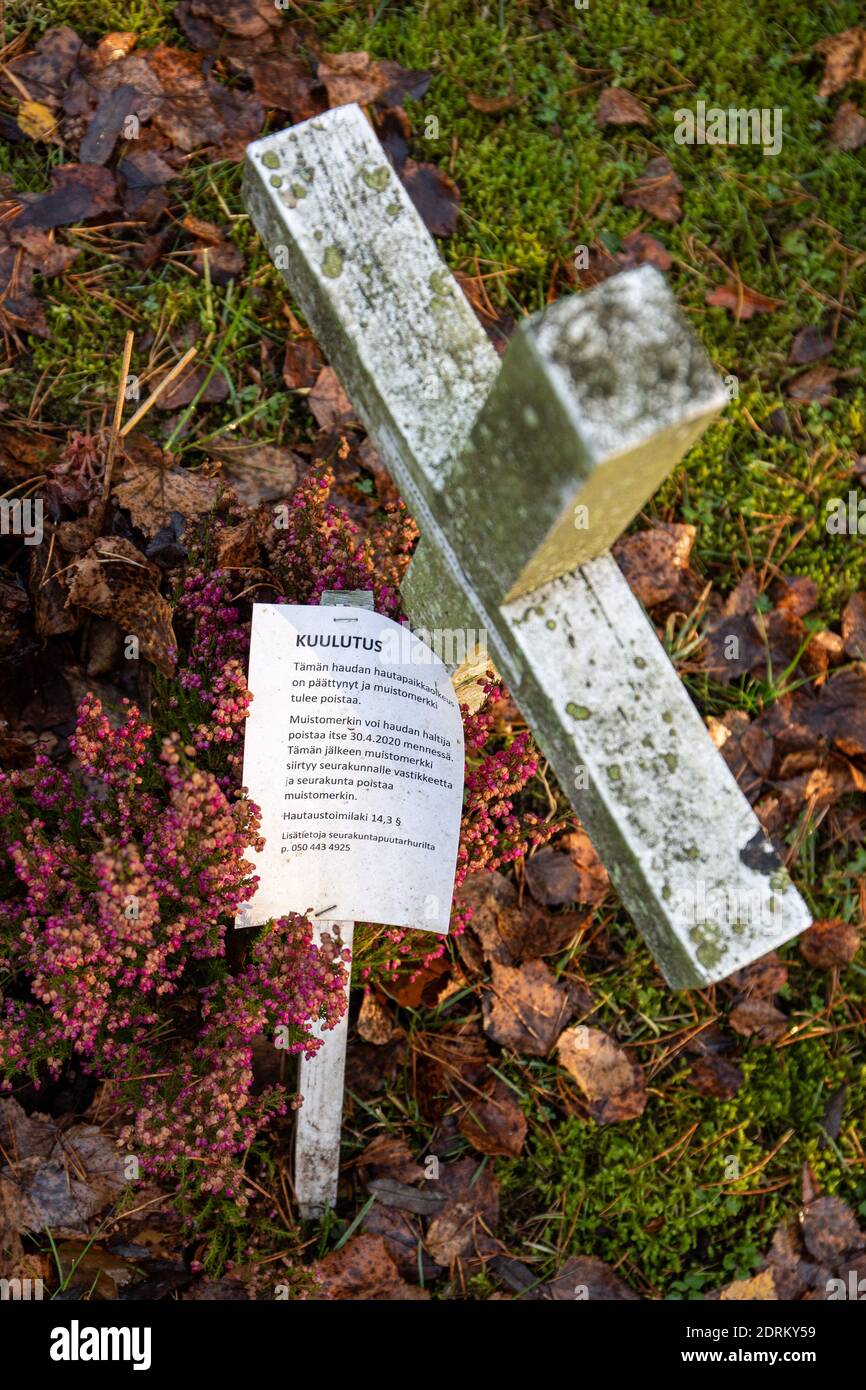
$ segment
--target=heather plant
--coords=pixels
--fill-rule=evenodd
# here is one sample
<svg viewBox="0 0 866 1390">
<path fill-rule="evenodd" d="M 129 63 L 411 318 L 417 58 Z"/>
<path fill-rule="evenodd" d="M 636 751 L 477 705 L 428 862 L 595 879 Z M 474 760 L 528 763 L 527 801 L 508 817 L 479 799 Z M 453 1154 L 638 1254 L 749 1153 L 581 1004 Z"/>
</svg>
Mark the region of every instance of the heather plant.
<svg viewBox="0 0 866 1390">
<path fill-rule="evenodd" d="M 251 592 L 245 571 L 213 563 L 215 533 L 224 520 L 213 516 L 187 541 L 191 564 L 176 580 L 174 620 L 181 652 L 173 677 L 155 676 L 149 720 L 127 700 L 111 715 L 93 694 L 81 702 L 67 767 L 38 754 L 32 767 L 0 775 L 0 875 L 0 1075 L 6 1088 L 25 1072 L 37 1086 L 75 1060 L 105 1086 L 126 1119 L 120 1138 L 146 1173 L 174 1185 L 180 1194 L 224 1197 L 241 1209 L 246 1202 L 244 1158 L 265 1126 L 295 1103 L 284 1086 L 257 1087 L 253 1063 L 254 1042 L 264 1036 L 290 1053 L 314 1053 L 321 1044 L 309 1031 L 314 1020 L 333 1027 L 344 1009 L 348 954 L 327 940 L 315 946 L 310 921 L 293 913 L 257 931 L 234 933 L 233 917 L 256 883 L 246 852 L 258 846 L 258 814 L 241 789 L 243 727 L 251 701 L 245 678 Z M 416 533 L 400 504 L 383 509 L 364 533 L 331 499 L 333 475 L 311 470 L 290 501 L 285 526 L 267 528 L 264 543 L 270 565 L 260 582 L 277 601 L 317 603 L 326 588 L 370 588 L 380 611 L 397 615 L 399 586 Z M 480 710 L 465 710 L 466 788 L 456 879 L 510 862 L 557 828 L 515 805 L 538 766 L 529 733 L 509 737 L 498 724 L 502 688 L 489 681 Z M 359 974 L 364 981 L 416 972 L 445 950 L 443 938 L 392 928 L 368 928 L 359 932 Z M 469 913 L 457 906 L 451 927 L 459 933 Z"/>
<path fill-rule="evenodd" d="M 225 792 L 213 774 L 195 765 L 195 749 L 174 735 L 157 746 L 153 730 L 127 702 L 120 723 L 111 724 L 98 698 L 84 699 L 70 745 L 75 761 L 69 772 L 39 755 L 33 768 L 0 776 L 0 807 L 6 879 L 0 916 L 0 965 L 4 977 L 0 1023 L 0 1070 L 6 1082 L 26 1070 L 37 1084 L 45 1074 L 57 1076 L 71 1057 L 108 1083 L 109 1094 L 134 1117 L 124 1135 L 147 1173 L 173 1172 L 181 1184 L 242 1200 L 239 1158 L 270 1116 L 286 1109 L 286 1092 L 273 1088 L 253 1093 L 252 1044 L 255 1035 L 278 1036 L 287 1052 L 318 1050 L 309 1030 L 314 1019 L 333 1026 L 343 1009 L 346 963 L 329 945 L 315 947 L 310 923 L 295 914 L 268 925 L 252 943 L 248 961 L 235 975 L 227 968 L 226 937 L 232 917 L 255 883 L 244 852 L 258 844 L 256 807 Z"/>
<path fill-rule="evenodd" d="M 365 532 L 332 500 L 335 478 L 330 470 L 312 470 L 303 478 L 283 514 L 275 518 L 275 537 L 270 548 L 271 568 L 286 602 L 318 604 L 324 590 L 372 590 L 377 611 L 393 618 L 399 609 L 399 585 L 408 564 L 418 531 L 401 501 L 386 503 L 379 518 Z"/>
</svg>

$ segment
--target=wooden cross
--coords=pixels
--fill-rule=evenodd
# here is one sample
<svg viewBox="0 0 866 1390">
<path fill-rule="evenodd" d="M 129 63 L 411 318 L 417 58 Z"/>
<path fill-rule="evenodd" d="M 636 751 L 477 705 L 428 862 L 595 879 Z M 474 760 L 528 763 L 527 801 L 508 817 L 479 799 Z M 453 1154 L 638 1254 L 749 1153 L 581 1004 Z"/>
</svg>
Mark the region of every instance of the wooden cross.
<svg viewBox="0 0 866 1390">
<path fill-rule="evenodd" d="M 501 363 L 422 223 L 360 107 L 347 105 L 257 141 L 247 151 L 244 180 L 248 210 L 423 533 L 403 588 L 404 605 L 415 627 L 484 632 L 494 658 L 670 985 L 683 989 L 716 982 L 805 929 L 811 916 L 709 736 L 701 718 L 607 548 L 726 403 L 723 385 L 679 311 L 662 275 L 649 265 L 617 275 L 584 294 L 568 296 L 520 324 Z"/>
</svg>

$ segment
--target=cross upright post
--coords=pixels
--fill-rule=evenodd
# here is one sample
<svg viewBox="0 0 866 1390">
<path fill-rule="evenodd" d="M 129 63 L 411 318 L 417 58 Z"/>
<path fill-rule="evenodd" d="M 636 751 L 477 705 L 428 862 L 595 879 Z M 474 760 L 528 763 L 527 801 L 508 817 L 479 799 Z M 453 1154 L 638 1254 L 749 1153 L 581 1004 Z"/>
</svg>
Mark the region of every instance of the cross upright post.
<svg viewBox="0 0 866 1390">
<path fill-rule="evenodd" d="M 805 929 L 809 911 L 706 732 L 703 722 L 607 548 L 724 405 L 722 385 L 659 272 L 647 266 L 617 276 L 584 294 L 569 296 L 521 324 L 501 363 L 429 236 L 361 109 L 350 104 L 256 142 L 247 151 L 244 194 L 252 217 L 422 530 L 422 539 L 403 588 L 406 609 L 416 626 L 484 631 L 495 661 L 607 866 L 616 887 L 672 987 L 685 988 L 716 982 Z"/>
</svg>

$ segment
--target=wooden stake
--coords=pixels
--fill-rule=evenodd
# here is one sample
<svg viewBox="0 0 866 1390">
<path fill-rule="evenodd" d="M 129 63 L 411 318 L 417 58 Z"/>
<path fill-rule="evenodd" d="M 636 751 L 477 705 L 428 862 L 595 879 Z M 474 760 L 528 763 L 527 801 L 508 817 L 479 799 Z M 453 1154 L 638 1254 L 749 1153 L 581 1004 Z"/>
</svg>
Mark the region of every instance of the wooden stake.
<svg viewBox="0 0 866 1390">
<path fill-rule="evenodd" d="M 304 1099 L 298 1114 L 295 1138 L 294 1171 L 295 1193 L 303 1219 L 316 1219 L 337 1202 L 344 1074 L 348 1028 L 348 986 L 346 1008 L 338 1025 L 330 1030 L 323 1030 L 317 1023 L 312 1030 L 314 1035 L 323 1039 L 323 1045 L 312 1059 L 301 1057 L 299 1067 L 299 1090 Z M 368 591 L 326 591 L 321 598 L 322 606 L 352 606 L 373 609 L 373 595 Z M 316 945 L 325 933 L 338 934 L 344 948 L 353 949 L 354 923 L 350 921 L 315 923 Z"/>
</svg>

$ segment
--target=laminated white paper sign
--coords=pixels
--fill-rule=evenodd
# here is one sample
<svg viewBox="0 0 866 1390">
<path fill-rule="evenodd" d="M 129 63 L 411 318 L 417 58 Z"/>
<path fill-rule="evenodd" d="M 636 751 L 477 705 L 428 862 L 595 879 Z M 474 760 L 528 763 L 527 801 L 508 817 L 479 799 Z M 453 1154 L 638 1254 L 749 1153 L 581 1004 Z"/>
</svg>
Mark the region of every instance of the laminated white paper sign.
<svg viewBox="0 0 866 1390">
<path fill-rule="evenodd" d="M 246 725 L 243 782 L 260 811 L 264 850 L 252 856 L 260 884 L 239 915 L 238 926 L 254 926 L 291 911 L 306 913 L 320 921 L 362 921 L 441 932 L 448 931 L 461 816 L 464 764 L 462 720 L 453 687 L 443 662 L 407 628 L 363 608 L 256 604 L 253 613 L 248 680 L 253 699 Z"/>
</svg>

